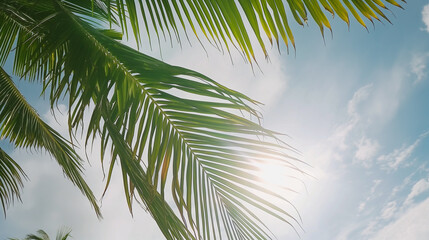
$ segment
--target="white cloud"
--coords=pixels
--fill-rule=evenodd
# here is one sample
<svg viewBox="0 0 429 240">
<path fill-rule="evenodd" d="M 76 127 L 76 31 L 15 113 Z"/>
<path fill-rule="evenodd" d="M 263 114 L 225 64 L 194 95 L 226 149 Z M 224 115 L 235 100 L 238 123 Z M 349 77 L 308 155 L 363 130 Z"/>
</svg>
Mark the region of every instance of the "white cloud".
<svg viewBox="0 0 429 240">
<path fill-rule="evenodd" d="M 368 236 L 374 234 L 374 233 L 376 230 L 378 223 L 378 221 L 373 220 L 368 223 L 367 227 L 363 229 L 362 234 L 364 236 Z"/>
<path fill-rule="evenodd" d="M 413 186 L 411 190 L 404 203 L 404 205 L 408 205 L 412 203 L 415 197 L 419 196 L 419 195 L 428 190 L 429 190 L 429 179 L 421 179 L 415 184 Z"/>
<path fill-rule="evenodd" d="M 353 141 L 357 148 L 354 156 L 356 160 L 366 167 L 370 167 L 373 159 L 379 150 L 380 146 L 378 142 L 372 139 L 365 137 L 365 132 L 374 127 L 381 126 L 395 115 L 403 99 L 412 85 L 405 81 L 409 79 L 409 70 L 403 67 L 403 63 L 396 63 L 391 69 L 378 71 L 373 75 L 369 77 L 375 80 L 365 85 L 354 92 L 353 97 L 348 101 L 347 108 L 347 120 L 337 127 L 329 139 L 336 145 L 339 150 L 346 150 L 349 146 L 348 139 L 359 139 L 358 142 Z"/>
<path fill-rule="evenodd" d="M 426 75 L 427 62 L 428 54 L 415 54 L 411 60 L 410 66 L 412 74 L 413 73 L 416 77 L 416 81 L 415 79 L 414 84 L 416 84 L 422 81 Z"/>
<path fill-rule="evenodd" d="M 415 174 L 417 172 L 413 172 L 413 173 L 405 178 L 400 185 L 394 187 L 392 191 L 391 192 L 390 198 L 391 196 L 391 198 L 395 197 L 398 192 L 402 191 L 405 187 L 409 185 L 411 181 L 411 179 Z"/>
<path fill-rule="evenodd" d="M 383 209 L 381 214 L 381 218 L 386 220 L 391 218 L 395 213 L 397 209 L 397 205 L 395 201 L 391 201 L 393 202 L 389 202 Z"/>
<path fill-rule="evenodd" d="M 404 145 L 388 154 L 382 155 L 376 159 L 385 166 L 388 170 L 396 170 L 400 164 L 401 164 L 412 155 L 412 154 L 421 141 L 428 135 L 428 132 L 424 132 L 426 133 L 421 134 L 418 138 L 413 144 L 409 145 Z"/>
<path fill-rule="evenodd" d="M 423 202 L 411 208 L 404 213 L 398 218 L 394 221 L 384 227 L 374 234 L 371 240 L 421 240 L 426 239 L 429 235 L 428 221 L 429 211 L 429 198 Z"/>
<path fill-rule="evenodd" d="M 348 113 L 351 117 L 352 116 L 358 117 L 358 108 L 360 103 L 367 99 L 370 94 L 373 84 L 371 83 L 360 88 L 354 93 L 353 97 L 348 103 Z"/>
<path fill-rule="evenodd" d="M 367 202 L 368 201 L 363 201 L 365 202 L 361 202 L 358 207 L 358 211 L 361 212 L 365 209 Z"/>
<path fill-rule="evenodd" d="M 388 167 L 392 169 L 396 170 L 400 164 L 410 157 L 414 150 L 418 145 L 420 141 L 421 140 L 416 140 L 414 143 L 408 146 L 402 146 L 401 148 L 397 149 L 390 153 L 389 154 L 380 156 L 378 159 L 381 162 L 386 162 Z"/>
<path fill-rule="evenodd" d="M 423 22 L 426 26 L 425 31 L 429 32 L 429 4 L 428 4 L 424 6 L 422 12 L 422 20 Z"/>
<path fill-rule="evenodd" d="M 376 194 L 374 194 L 377 188 L 380 184 L 383 181 L 380 179 L 376 179 L 374 180 L 373 181 L 373 185 L 370 190 L 370 194 L 366 197 L 366 199 L 359 204 L 358 208 L 358 212 L 361 213 L 364 211 L 369 202 L 375 198 L 376 198 Z"/>
<path fill-rule="evenodd" d="M 344 150 L 348 147 L 346 143 L 346 140 L 350 133 L 356 126 L 358 122 L 359 122 L 357 118 L 353 118 L 336 128 L 331 138 L 335 144 L 339 144 L 336 146 L 338 146 L 340 150 Z"/>
<path fill-rule="evenodd" d="M 368 168 L 372 166 L 372 161 L 374 157 L 378 151 L 380 147 L 379 143 L 375 140 L 364 137 L 362 137 L 356 144 L 357 149 L 355 153 L 355 157 L 357 161 L 365 167 Z"/>
<path fill-rule="evenodd" d="M 349 119 L 344 123 L 337 127 L 331 137 L 331 141 L 332 141 L 342 150 L 347 148 L 346 140 L 350 133 L 356 126 L 359 122 L 360 116 L 358 109 L 362 103 L 367 99 L 371 92 L 372 84 L 368 84 L 358 89 L 353 95 L 352 99 L 349 100 L 347 107 L 347 111 Z"/>
<path fill-rule="evenodd" d="M 371 195 L 375 193 L 375 191 L 382 181 L 381 179 L 377 179 L 373 181 L 374 184 L 372 188 L 371 189 Z"/>
</svg>

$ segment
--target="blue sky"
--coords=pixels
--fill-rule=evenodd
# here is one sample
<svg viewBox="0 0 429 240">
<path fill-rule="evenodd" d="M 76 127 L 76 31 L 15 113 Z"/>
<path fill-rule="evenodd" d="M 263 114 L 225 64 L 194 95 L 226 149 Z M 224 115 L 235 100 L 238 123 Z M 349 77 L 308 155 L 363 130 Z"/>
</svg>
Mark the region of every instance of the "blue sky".
<svg viewBox="0 0 429 240">
<path fill-rule="evenodd" d="M 294 25 L 294 34 L 297 44 L 296 55 L 292 49 L 290 54 L 282 47 L 280 55 L 274 47 L 270 52 L 270 60 L 267 64 L 260 55 L 261 72 L 256 69 L 253 73 L 249 65 L 245 64 L 237 54 L 233 54 L 234 66 L 228 57 L 208 48 L 208 58 L 200 47 L 170 48 L 168 44 L 162 47 L 163 60 L 199 71 L 228 86 L 265 103 L 262 109 L 265 127 L 286 133 L 292 137 L 284 139 L 302 152 L 302 159 L 312 165 L 308 170 L 316 178 L 303 178 L 306 188 L 302 184 L 290 183 L 300 192 L 290 197 L 302 215 L 304 232 L 300 231 L 301 239 L 377 239 L 406 239 L 413 240 L 428 239 L 429 235 L 429 134 L 429 69 L 429 1 L 419 1 L 410 1 L 404 5 L 405 10 L 394 9 L 389 15 L 393 24 L 376 22 L 374 27 L 369 24 L 368 31 L 352 21 L 350 31 L 345 23 L 333 20 L 333 38 L 327 33 L 324 42 L 315 23 L 310 21 L 309 26 L 304 28 Z M 16 203 L 7 211 L 7 218 L 0 218 L 0 239 L 11 237 L 21 237 L 40 228 L 53 235 L 60 226 L 69 226 L 75 239 L 164 239 L 155 224 L 144 210 L 138 209 L 133 219 L 128 213 L 119 178 L 103 200 L 102 205 L 104 219 L 99 222 L 81 193 L 64 179 L 58 166 L 45 155 L 7 148 L 20 163 L 31 179 L 25 185 L 22 203 Z M 34 86 L 18 83 L 44 118 L 60 131 L 66 134 L 64 116 L 57 115 L 57 121 L 51 116 L 44 101 L 37 98 L 32 90 Z M 96 146 L 90 155 L 91 166 L 87 166 L 86 177 L 99 197 L 103 189 L 102 175 Z M 269 225 L 280 239 L 299 239 L 295 232 L 284 224 L 268 221 Z M 142 49 L 149 54 L 160 58 L 158 50 Z"/>
</svg>

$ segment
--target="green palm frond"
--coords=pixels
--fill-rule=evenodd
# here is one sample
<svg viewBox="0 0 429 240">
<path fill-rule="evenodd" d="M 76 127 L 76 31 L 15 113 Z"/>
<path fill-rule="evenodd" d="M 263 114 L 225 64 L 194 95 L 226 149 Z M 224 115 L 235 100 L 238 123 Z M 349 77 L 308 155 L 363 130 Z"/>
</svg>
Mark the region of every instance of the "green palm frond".
<svg viewBox="0 0 429 240">
<path fill-rule="evenodd" d="M 162 38 L 172 40 L 175 36 L 180 42 L 180 29 L 186 30 L 188 26 L 195 35 L 202 34 L 214 45 L 222 49 L 224 45 L 229 53 L 231 44 L 244 53 L 249 62 L 255 60 L 253 45 L 251 38 L 256 37 L 258 43 L 267 57 L 264 35 L 268 38 L 272 45 L 274 41 L 278 46 L 281 39 L 287 46 L 290 41 L 295 48 L 295 42 L 289 21 L 292 17 L 299 24 L 304 26 L 310 18 L 316 23 L 323 35 L 325 27 L 332 31 L 330 22 L 327 15 L 336 15 L 349 25 L 352 17 L 367 29 L 365 19 L 373 23 L 382 19 L 389 20 L 385 13 L 389 11 L 388 7 L 392 6 L 401 7 L 395 0 L 289 0 L 285 1 L 279 0 L 236 0 L 224 1 L 202 0 L 157 1 L 141 0 L 136 1 L 122 0 L 101 0 L 108 6 L 109 14 L 118 18 L 124 32 L 132 31 L 136 39 L 140 40 L 142 24 L 139 19 L 143 18 L 144 26 L 150 40 L 153 30 L 158 40 Z M 127 30 L 127 22 L 132 26 L 131 30 Z"/>
<path fill-rule="evenodd" d="M 265 196 L 277 199 L 288 205 L 288 200 L 268 187 L 256 174 L 261 163 L 273 162 L 300 172 L 296 164 L 300 162 L 287 154 L 294 150 L 279 140 L 276 134 L 243 116 L 252 116 L 256 121 L 261 117 L 254 107 L 258 103 L 242 94 L 227 88 L 199 73 L 186 69 L 169 65 L 123 45 L 106 36 L 104 31 L 96 30 L 90 22 L 82 20 L 66 3 L 54 1 L 53 5 L 39 9 L 38 6 L 20 7 L 17 11 L 23 11 L 39 23 L 37 37 L 24 41 L 16 48 L 16 71 L 25 74 L 29 77 L 46 76 L 44 83 L 53 105 L 61 96 L 68 96 L 70 109 L 69 126 L 75 129 L 82 125 L 85 112 L 91 103 L 95 104 L 88 127 L 87 141 L 92 137 L 101 136 L 102 154 L 106 153 L 108 144 L 112 142 L 112 155 L 108 175 L 107 186 L 116 162 L 120 163 L 128 205 L 131 211 L 134 192 L 152 215 L 167 239 L 216 239 L 224 235 L 231 239 L 267 239 L 271 236 L 261 219 L 252 211 L 256 208 L 295 227 L 300 225 L 295 213 L 291 213 L 270 202 Z M 178 218 L 163 199 L 168 185 L 182 221 Z M 53 17 L 42 21 L 39 14 Z M 23 64 L 31 59 L 35 64 Z"/>
<path fill-rule="evenodd" d="M 24 172 L 16 162 L 5 152 L 0 148 L 0 199 L 3 209 L 5 216 L 6 214 L 6 208 L 16 199 L 20 199 L 20 191 L 23 185 L 23 178 L 27 178 Z"/>
<path fill-rule="evenodd" d="M 258 165 L 262 163 L 277 162 L 298 171 L 293 158 L 285 153 L 291 150 L 287 145 L 274 143 L 266 139 L 277 139 L 276 134 L 233 112 L 239 111 L 246 115 L 251 115 L 257 119 L 259 114 L 251 106 L 254 101 L 237 92 L 231 90 L 214 82 L 207 77 L 187 69 L 170 66 L 150 58 L 127 47 L 115 43 L 101 35 L 93 35 L 112 55 L 110 61 L 119 61 L 123 66 L 108 75 L 121 76 L 111 87 L 95 95 L 105 97 L 109 103 L 105 108 L 102 101 L 97 100 L 89 128 L 89 136 L 101 132 L 102 142 L 107 142 L 113 131 L 106 123 L 111 120 L 126 143 L 119 146 L 113 142 L 112 157 L 109 179 L 117 156 L 124 162 L 117 149 L 128 146 L 135 156 L 131 159 L 145 160 L 147 179 L 163 197 L 168 181 L 176 205 L 183 219 L 187 219 L 188 225 L 196 234 L 204 239 L 220 235 L 221 229 L 225 230 L 230 239 L 244 238 L 269 238 L 269 234 L 260 227 L 262 221 L 249 210 L 255 207 L 292 225 L 299 225 L 298 221 L 287 212 L 260 196 L 265 194 L 287 202 L 282 196 L 272 191 L 257 177 Z M 124 175 L 124 183 L 130 208 L 134 187 L 140 183 Z M 172 95 L 171 90 L 181 91 L 189 97 L 180 97 L 180 94 Z M 102 120 L 106 121 L 101 129 L 99 124 Z M 108 99 L 108 93 L 113 91 L 113 95 Z M 205 101 L 197 100 L 205 97 Z M 148 199 L 141 199 L 147 203 Z"/>
<path fill-rule="evenodd" d="M 56 240 L 67 240 L 71 235 L 71 230 L 70 230 L 63 228 L 58 231 L 56 236 Z"/>
<path fill-rule="evenodd" d="M 22 240 L 50 240 L 50 238 L 49 236 L 45 231 L 40 229 L 41 230 L 38 230 L 36 234 L 29 234 Z M 56 236 L 56 240 L 67 240 L 71 235 L 70 236 L 71 231 L 69 230 L 64 229 L 60 229 L 57 234 Z M 11 238 L 8 240 L 20 240 L 17 238 Z"/>
<path fill-rule="evenodd" d="M 96 212 L 97 216 L 101 216 L 95 197 L 81 175 L 82 171 L 82 160 L 72 147 L 70 142 L 69 142 L 42 120 L 33 108 L 29 104 L 21 94 L 14 84 L 12 80 L 2 68 L 0 68 L 0 137 L 9 139 L 16 147 L 20 147 L 36 149 L 43 149 L 49 152 L 57 161 L 62 168 L 64 173 L 82 192 L 88 198 Z M 12 185 L 8 186 L 4 186 L 12 190 L 17 189 Z M 15 191 L 15 195 L 20 193 Z"/>
<path fill-rule="evenodd" d="M 37 231 L 37 234 L 29 234 L 23 239 L 26 240 L 50 240 L 50 238 L 48 234 L 43 230 L 41 230 L 41 229 Z"/>
</svg>

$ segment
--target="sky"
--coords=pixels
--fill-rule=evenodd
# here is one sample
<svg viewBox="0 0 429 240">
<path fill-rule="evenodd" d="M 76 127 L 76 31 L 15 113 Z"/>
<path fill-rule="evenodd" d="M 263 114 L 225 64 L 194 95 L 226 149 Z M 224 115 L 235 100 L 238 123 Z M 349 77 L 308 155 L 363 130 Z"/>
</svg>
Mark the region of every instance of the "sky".
<svg viewBox="0 0 429 240">
<path fill-rule="evenodd" d="M 429 0 L 417 0 L 404 4 L 405 10 L 394 9 L 388 15 L 393 24 L 377 22 L 366 30 L 353 21 L 350 27 L 336 19 L 332 20 L 333 36 L 327 33 L 324 40 L 316 25 L 310 21 L 308 27 L 292 26 L 297 46 L 288 55 L 284 45 L 279 51 L 274 47 L 270 51 L 270 61 L 266 62 L 263 57 L 259 57 L 260 69 L 253 69 L 236 54 L 232 53 L 233 65 L 228 57 L 207 46 L 207 55 L 199 45 L 170 48 L 169 43 L 159 49 L 142 48 L 143 52 L 167 62 L 196 70 L 229 87 L 240 91 L 265 104 L 261 109 L 264 116 L 263 126 L 288 134 L 284 140 L 301 151 L 301 158 L 312 166 L 307 170 L 315 177 L 303 178 L 304 184 L 294 186 L 299 192 L 290 198 L 303 218 L 303 231 L 299 231 L 300 237 L 287 224 L 275 222 L 267 223 L 279 239 L 328 240 L 362 239 L 417 240 L 429 239 L 429 107 L 429 18 Z M 63 226 L 72 229 L 72 239 L 164 239 L 154 222 L 144 209 L 137 209 L 132 218 L 129 214 L 118 174 L 114 176 L 113 185 L 102 200 L 103 220 L 98 220 L 84 196 L 63 175 L 56 163 L 45 154 L 12 148 L 2 139 L 1 145 L 18 161 L 29 177 L 23 190 L 22 203 L 17 202 L 7 210 L 6 218 L 0 217 L 0 240 L 12 237 L 22 237 L 39 229 L 44 229 L 53 236 Z M 18 86 L 46 121 L 66 135 L 65 116 L 57 114 L 55 119 L 49 111 L 46 102 L 35 93 L 33 85 L 17 82 Z M 86 167 L 85 176 L 97 196 L 101 197 L 104 186 L 97 145 L 89 153 L 89 163 Z M 67 108 L 61 105 L 60 110 L 65 113 Z"/>
</svg>

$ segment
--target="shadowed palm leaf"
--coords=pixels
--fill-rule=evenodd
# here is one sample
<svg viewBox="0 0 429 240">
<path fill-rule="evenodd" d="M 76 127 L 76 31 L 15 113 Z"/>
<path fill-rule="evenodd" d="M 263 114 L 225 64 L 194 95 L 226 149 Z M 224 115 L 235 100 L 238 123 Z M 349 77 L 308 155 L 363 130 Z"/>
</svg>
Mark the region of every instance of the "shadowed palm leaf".
<svg viewBox="0 0 429 240">
<path fill-rule="evenodd" d="M 0 201 L 1 201 L 4 213 L 6 216 L 6 207 L 16 198 L 20 199 L 20 190 L 23 184 L 22 181 L 22 177 L 27 177 L 23 171 L 17 163 L 5 152 L 0 148 Z"/>
<path fill-rule="evenodd" d="M 37 234 L 29 234 L 23 239 L 21 240 L 50 240 L 50 238 L 48 234 L 43 230 L 39 230 L 38 229 Z M 71 231 L 60 230 L 57 234 L 55 239 L 58 240 L 66 240 L 70 237 L 70 233 Z M 9 240 L 20 240 L 17 238 L 12 238 Z"/>
<path fill-rule="evenodd" d="M 82 171 L 82 160 L 76 153 L 69 143 L 47 124 L 42 120 L 21 94 L 5 71 L 0 66 L 0 137 L 7 138 L 17 147 L 37 149 L 43 149 L 49 152 L 58 162 L 63 169 L 64 174 L 86 195 L 94 208 L 98 216 L 101 216 L 95 197 L 81 175 Z M 0 171 L 5 174 L 0 174 L 0 196 L 3 208 L 7 205 L 6 203 L 13 199 L 14 194 L 19 197 L 19 187 L 23 184 L 19 175 L 22 171 L 16 163 L 5 153 L 1 150 L 1 164 Z"/>
<path fill-rule="evenodd" d="M 72 134 L 80 125 L 87 128 L 87 143 L 98 136 L 102 142 L 102 157 L 110 149 L 111 154 L 106 189 L 109 185 L 113 168 L 119 163 L 122 173 L 127 202 L 131 212 L 133 197 L 137 198 L 149 211 L 167 239 L 215 239 L 225 236 L 229 239 L 268 239 L 271 235 L 261 219 L 254 213 L 255 209 L 279 219 L 294 227 L 299 226 L 299 220 L 290 213 L 266 199 L 275 198 L 288 205 L 287 200 L 258 178 L 257 173 L 259 164 L 271 162 L 302 173 L 296 165 L 302 162 L 288 155 L 293 150 L 279 139 L 276 133 L 264 128 L 257 122 L 249 120 L 246 115 L 258 121 L 260 114 L 253 108 L 259 103 L 242 94 L 227 88 L 199 73 L 183 68 L 172 66 L 136 51 L 114 40 L 122 35 L 112 30 L 102 30 L 101 22 L 116 22 L 124 28 L 129 20 L 138 39 L 139 32 L 137 15 L 142 13 L 146 26 L 153 25 L 157 33 L 174 31 L 178 35 L 176 20 L 185 28 L 185 18 L 194 30 L 197 24 L 212 41 L 228 47 L 228 41 L 235 42 L 251 62 L 254 57 L 249 35 L 239 13 L 243 11 L 262 48 L 265 49 L 259 28 L 260 23 L 265 34 L 278 40 L 280 35 L 286 43 L 288 38 L 293 42 L 282 1 L 273 0 L 263 1 L 151 1 L 139 2 L 143 7 L 139 14 L 134 1 L 39 1 L 35 4 L 21 0 L 0 4 L 0 20 L 5 23 L 0 30 L 0 60 L 4 61 L 16 41 L 14 70 L 16 74 L 31 80 L 40 80 L 49 94 L 52 108 L 63 95 L 69 99 L 69 127 Z M 295 19 L 300 23 L 307 20 L 307 10 L 323 31 L 323 26 L 330 28 L 325 16 L 321 11 L 319 4 L 336 13 L 345 21 L 349 21 L 345 9 L 338 0 L 318 1 L 291 1 L 287 3 Z M 365 16 L 385 16 L 379 9 L 385 7 L 381 0 L 353 1 L 355 8 L 346 0 L 342 0 L 359 22 L 363 23 L 356 13 L 356 9 Z M 171 194 L 177 210 L 177 216 L 164 199 L 165 194 Z M 94 106 L 88 123 L 82 122 L 90 105 Z M 397 5 L 395 1 L 389 0 L 390 4 Z"/>
</svg>

